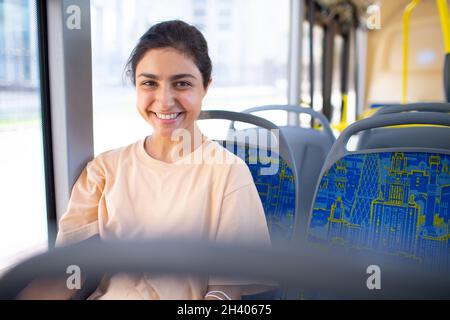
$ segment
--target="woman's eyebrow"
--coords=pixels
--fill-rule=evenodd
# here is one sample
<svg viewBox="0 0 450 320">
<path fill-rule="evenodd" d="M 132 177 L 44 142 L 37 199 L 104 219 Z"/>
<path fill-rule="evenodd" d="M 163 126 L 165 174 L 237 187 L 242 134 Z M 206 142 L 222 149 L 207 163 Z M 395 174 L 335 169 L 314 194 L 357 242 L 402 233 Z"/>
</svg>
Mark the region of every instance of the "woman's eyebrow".
<svg viewBox="0 0 450 320">
<path fill-rule="evenodd" d="M 169 79 L 172 81 L 178 80 L 182 78 L 190 78 L 197 79 L 194 75 L 190 74 L 178 74 L 173 76 Z"/>
<path fill-rule="evenodd" d="M 137 76 L 139 77 L 143 77 L 156 80 L 157 80 L 161 79 L 156 75 L 148 73 L 142 73 Z"/>
<path fill-rule="evenodd" d="M 197 79 L 194 75 L 186 73 L 182 74 L 177 74 L 170 77 L 170 81 L 173 81 L 178 80 L 182 78 L 190 78 Z M 143 77 L 155 80 L 160 80 L 160 77 L 154 74 L 148 73 L 142 73 L 137 76 L 139 77 Z"/>
</svg>

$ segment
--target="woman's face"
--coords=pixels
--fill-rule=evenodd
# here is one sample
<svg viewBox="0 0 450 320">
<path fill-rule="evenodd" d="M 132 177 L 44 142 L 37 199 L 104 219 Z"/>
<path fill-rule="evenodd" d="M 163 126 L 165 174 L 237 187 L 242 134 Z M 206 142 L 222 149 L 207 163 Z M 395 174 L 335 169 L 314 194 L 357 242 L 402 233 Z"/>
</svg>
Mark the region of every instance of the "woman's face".
<svg viewBox="0 0 450 320">
<path fill-rule="evenodd" d="M 137 65 L 136 72 L 137 107 L 141 115 L 154 129 L 153 135 L 166 138 L 170 138 L 174 129 L 184 129 L 189 130 L 193 135 L 194 129 L 194 123 L 200 113 L 202 101 L 206 93 L 201 73 L 191 58 L 172 48 L 162 48 L 160 49 L 152 49 L 147 52 Z"/>
</svg>

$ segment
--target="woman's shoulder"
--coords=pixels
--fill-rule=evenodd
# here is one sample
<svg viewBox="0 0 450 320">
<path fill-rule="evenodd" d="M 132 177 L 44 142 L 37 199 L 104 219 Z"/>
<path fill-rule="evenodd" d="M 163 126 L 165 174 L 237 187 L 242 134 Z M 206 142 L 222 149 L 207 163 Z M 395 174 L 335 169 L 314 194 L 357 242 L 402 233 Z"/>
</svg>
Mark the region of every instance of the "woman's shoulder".
<svg viewBox="0 0 450 320">
<path fill-rule="evenodd" d="M 92 165 L 104 166 L 108 166 L 116 164 L 120 161 L 122 161 L 133 156 L 138 145 L 143 142 L 142 138 L 141 140 L 135 142 L 131 144 L 117 148 L 101 152 L 88 163 Z"/>
</svg>

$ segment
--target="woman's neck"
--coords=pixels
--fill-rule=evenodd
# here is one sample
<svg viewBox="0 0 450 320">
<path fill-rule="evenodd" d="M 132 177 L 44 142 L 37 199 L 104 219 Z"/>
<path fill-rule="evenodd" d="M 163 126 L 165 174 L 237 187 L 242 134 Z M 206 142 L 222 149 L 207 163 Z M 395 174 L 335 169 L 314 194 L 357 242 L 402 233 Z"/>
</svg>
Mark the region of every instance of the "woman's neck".
<svg viewBox="0 0 450 320">
<path fill-rule="evenodd" d="M 201 146 L 204 140 L 204 136 L 195 124 L 192 130 L 183 130 L 176 140 L 171 137 L 162 137 L 157 135 L 153 135 L 147 138 L 145 142 L 145 150 L 151 157 L 157 160 L 168 163 L 173 163 L 180 159 L 185 157 Z"/>
</svg>

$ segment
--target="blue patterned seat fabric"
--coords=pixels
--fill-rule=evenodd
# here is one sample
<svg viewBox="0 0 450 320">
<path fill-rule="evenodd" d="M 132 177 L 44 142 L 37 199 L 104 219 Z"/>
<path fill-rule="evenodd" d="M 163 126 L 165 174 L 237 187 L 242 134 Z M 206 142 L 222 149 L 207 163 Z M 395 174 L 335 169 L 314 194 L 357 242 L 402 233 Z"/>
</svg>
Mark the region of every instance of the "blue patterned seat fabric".
<svg viewBox="0 0 450 320">
<path fill-rule="evenodd" d="M 295 218 L 295 185 L 293 173 L 285 161 L 277 154 L 268 150 L 259 150 L 258 148 L 245 145 L 228 144 L 224 141 L 217 141 L 231 152 L 235 154 L 245 161 L 251 172 L 262 202 L 266 216 L 271 237 L 273 241 L 282 240 L 289 240 L 292 235 Z M 261 174 L 261 169 L 269 166 L 277 164 L 278 168 L 274 174 L 268 175 Z"/>
<path fill-rule="evenodd" d="M 409 263 L 414 263 L 436 270 L 449 271 L 450 229 L 450 154 L 442 153 L 412 152 L 375 152 L 369 153 L 347 155 L 335 163 L 323 175 L 317 192 L 308 230 L 308 242 L 316 244 L 321 244 L 328 248 L 339 247 L 370 251 L 384 254 Z"/>
</svg>

